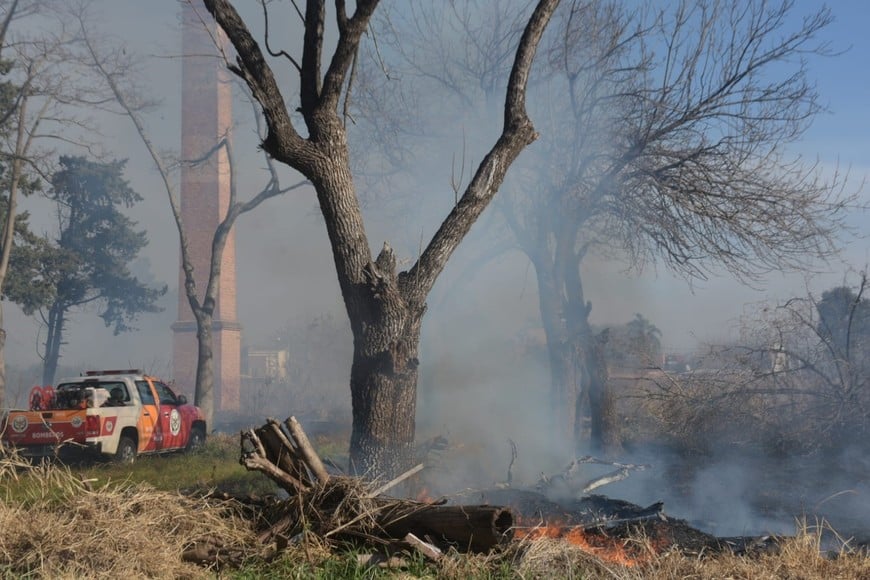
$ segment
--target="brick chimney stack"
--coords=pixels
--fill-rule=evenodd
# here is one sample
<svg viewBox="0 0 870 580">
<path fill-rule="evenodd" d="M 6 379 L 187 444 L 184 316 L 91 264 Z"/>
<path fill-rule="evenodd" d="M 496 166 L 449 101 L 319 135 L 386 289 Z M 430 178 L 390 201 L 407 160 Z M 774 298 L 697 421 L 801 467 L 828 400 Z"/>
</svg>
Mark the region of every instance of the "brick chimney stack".
<svg viewBox="0 0 870 580">
<path fill-rule="evenodd" d="M 200 0 L 182 4 L 182 48 L 183 52 L 182 87 L 181 157 L 185 160 L 201 159 L 229 132 L 232 122 L 232 91 L 228 73 L 214 41 L 224 42 L 223 33 L 218 30 Z M 183 165 L 181 173 L 181 213 L 188 240 L 197 289 L 201 301 L 207 284 L 213 236 L 217 226 L 225 215 L 230 201 L 230 185 L 228 161 L 226 151 L 222 150 L 208 161 L 193 167 Z M 214 377 L 214 413 L 239 411 L 240 400 L 241 327 L 237 320 L 236 290 L 235 237 L 231 232 L 222 257 L 221 274 L 213 325 Z M 184 289 L 184 274 L 179 268 L 179 296 L 177 321 L 173 325 L 173 373 L 176 383 L 185 391 L 192 392 L 195 382 L 197 355 L 196 326 Z"/>
</svg>

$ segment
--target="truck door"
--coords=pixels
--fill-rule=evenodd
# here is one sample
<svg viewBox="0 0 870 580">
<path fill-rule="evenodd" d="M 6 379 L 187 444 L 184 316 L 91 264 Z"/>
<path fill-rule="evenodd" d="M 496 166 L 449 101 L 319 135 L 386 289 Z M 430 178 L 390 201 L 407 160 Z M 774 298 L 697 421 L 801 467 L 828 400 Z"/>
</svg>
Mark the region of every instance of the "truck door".
<svg viewBox="0 0 870 580">
<path fill-rule="evenodd" d="M 154 387 L 159 399 L 159 420 L 163 436 L 163 445 L 162 449 L 178 449 L 185 446 L 188 435 L 185 431 L 181 414 L 178 408 L 179 402 L 174 392 L 166 385 L 158 381 L 153 381 Z"/>
<path fill-rule="evenodd" d="M 145 380 L 137 380 L 136 385 L 141 403 L 141 410 L 137 425 L 140 436 L 138 449 L 140 453 L 142 452 L 155 451 L 162 449 L 163 443 L 163 436 L 159 419 L 158 408 L 155 397 L 149 382 Z"/>
</svg>

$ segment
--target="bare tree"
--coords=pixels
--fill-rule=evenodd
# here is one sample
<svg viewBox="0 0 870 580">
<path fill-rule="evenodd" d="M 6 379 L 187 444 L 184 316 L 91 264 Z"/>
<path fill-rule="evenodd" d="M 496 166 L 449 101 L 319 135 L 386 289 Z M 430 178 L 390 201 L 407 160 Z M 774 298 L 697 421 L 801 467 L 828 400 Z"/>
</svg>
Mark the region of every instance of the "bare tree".
<svg viewBox="0 0 870 580">
<path fill-rule="evenodd" d="M 241 199 L 238 194 L 237 173 L 231 135 L 224 135 L 216 145 L 204 154 L 202 158 L 181 160 L 182 165 L 193 166 L 208 162 L 219 155 L 224 155 L 229 172 L 230 188 L 228 207 L 213 234 L 206 286 L 201 290 L 197 288 L 192 257 L 189 251 L 187 231 L 182 218 L 180 202 L 172 172 L 173 162 L 168 160 L 158 151 L 145 127 L 142 116 L 149 103 L 144 100 L 139 88 L 122 84 L 122 80 L 132 78 L 119 76 L 119 71 L 128 71 L 133 64 L 132 59 L 121 46 L 98 45 L 89 29 L 85 18 L 79 18 L 79 24 L 94 68 L 110 89 L 121 114 L 130 120 L 157 169 L 164 187 L 179 235 L 181 252 L 181 265 L 184 278 L 184 291 L 195 320 L 198 352 L 196 370 L 195 403 L 203 409 L 208 425 L 214 426 L 214 378 L 213 323 L 224 252 L 231 230 L 240 216 L 255 209 L 267 200 L 305 185 L 306 180 L 282 188 L 277 169 L 270 157 L 265 157 L 269 178 L 259 192 L 247 199 Z M 262 131 L 262 120 L 254 110 L 258 131 Z"/>
<path fill-rule="evenodd" d="M 747 282 L 774 270 L 800 269 L 832 255 L 849 197 L 842 195 L 843 180 L 837 175 L 825 177 L 817 166 L 787 152 L 822 108 L 808 73 L 808 56 L 831 54 L 819 37 L 832 18 L 824 7 L 798 21 L 793 0 L 724 2 L 719 0 L 688 1 L 662 11 L 649 1 L 631 11 L 619 2 L 574 0 L 557 13 L 554 39 L 546 46 L 547 64 L 529 87 L 529 104 L 543 128 L 542 137 L 517 166 L 497 203 L 517 244 L 534 265 L 551 372 L 550 397 L 557 440 L 579 442 L 579 410 L 589 400 L 593 447 L 603 447 L 613 428 L 603 407 L 609 400 L 606 362 L 601 357 L 604 336 L 595 333 L 589 321 L 592 305 L 584 293 L 582 262 L 591 255 L 618 260 L 637 270 L 656 262 L 687 278 L 704 278 L 712 272 L 727 272 Z M 390 44 L 405 67 L 398 71 L 439 86 L 441 93 L 461 102 L 488 95 L 503 62 L 504 45 L 516 28 L 515 3 L 497 2 L 484 8 L 473 3 L 451 2 L 455 18 L 447 19 L 427 3 L 412 3 L 379 24 L 382 43 L 394 39 L 402 31 L 414 31 L 416 44 Z M 469 32 L 467 42 L 450 44 L 436 40 L 445 26 Z M 400 120 L 411 116 L 404 110 L 380 126 L 383 134 L 402 131 Z M 397 104 L 426 105 L 427 95 L 406 96 Z M 391 162 L 407 163 L 406 154 Z"/>
<path fill-rule="evenodd" d="M 807 55 L 830 55 L 819 35 L 832 19 L 829 10 L 822 8 L 796 22 L 792 0 L 727 2 L 716 0 L 683 2 L 671 10 L 628 13 L 616 3 L 576 1 L 562 15 L 559 41 L 550 46 L 548 74 L 540 89 L 547 95 L 565 95 L 563 99 L 534 100 L 550 112 L 541 116 L 552 120 L 531 164 L 523 166 L 522 178 L 503 200 L 508 223 L 537 271 L 542 318 L 550 351 L 553 409 L 577 409 L 569 402 L 585 389 L 596 392 L 606 388 L 606 375 L 587 371 L 597 363 L 589 321 L 592 305 L 584 296 L 581 263 L 592 252 L 641 268 L 654 261 L 690 279 L 724 271 L 744 280 L 754 280 L 770 271 L 803 269 L 832 255 L 849 199 L 838 176 L 824 176 L 818 167 L 787 151 L 822 108 L 808 73 Z M 556 413 L 565 433 L 575 417 L 565 412 Z M 603 435 L 593 436 L 593 445 L 601 446 Z M 604 412 L 592 408 L 593 421 Z"/>
<path fill-rule="evenodd" d="M 0 115 L 0 157 L 3 168 L 3 220 L 0 241 L 0 292 L 6 280 L 16 235 L 16 224 L 21 216 L 17 210 L 20 196 L 39 187 L 39 182 L 51 175 L 50 166 L 54 156 L 49 143 L 55 143 L 92 150 L 91 138 L 96 131 L 88 122 L 83 111 L 100 106 L 105 96 L 93 87 L 93 80 L 82 65 L 81 42 L 64 25 L 66 17 L 62 7 L 33 2 L 14 0 L 0 3 L 2 22 L 0 26 L 0 65 L 4 77 Z M 3 312 L 0 304 L 0 407 L 3 403 L 6 388 L 5 371 L 5 353 L 6 330 L 3 326 Z"/>
<path fill-rule="evenodd" d="M 511 163 L 537 136 L 525 109 L 525 93 L 535 49 L 559 0 L 541 0 L 528 20 L 515 54 L 504 106 L 504 125 L 500 136 L 478 167 L 461 197 L 410 269 L 397 273 L 395 253 L 387 243 L 373 260 L 354 185 L 340 99 L 350 85 L 352 68 L 362 37 L 379 3 L 375 0 L 358 1 L 350 16 L 343 1 L 336 2 L 337 44 L 325 72 L 321 69 L 324 57 L 325 1 L 309 0 L 303 13 L 304 35 L 301 58 L 290 57 L 286 60 L 298 71 L 300 80 L 298 108 L 308 136 L 299 134 L 271 68 L 241 17 L 227 0 L 206 0 L 205 4 L 229 38 L 239 55 L 232 70 L 243 78 L 262 107 L 270 131 L 261 145 L 271 156 L 306 175 L 315 188 L 331 244 L 338 278 L 354 338 L 354 355 L 350 382 L 354 422 L 351 440 L 351 460 L 356 471 L 390 475 L 410 463 L 414 436 L 419 336 L 426 297 L 454 250 L 496 193 Z"/>
</svg>

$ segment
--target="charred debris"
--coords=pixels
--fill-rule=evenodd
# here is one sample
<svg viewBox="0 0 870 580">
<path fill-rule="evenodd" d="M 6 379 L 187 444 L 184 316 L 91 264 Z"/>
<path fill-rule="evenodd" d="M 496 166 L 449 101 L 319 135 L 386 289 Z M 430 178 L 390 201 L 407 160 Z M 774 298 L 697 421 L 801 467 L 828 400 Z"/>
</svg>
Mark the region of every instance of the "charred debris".
<svg viewBox="0 0 870 580">
<path fill-rule="evenodd" d="M 659 553 L 674 549 L 690 554 L 715 554 L 725 551 L 746 554 L 776 551 L 780 539 L 773 536 L 725 538 L 713 536 L 690 526 L 686 521 L 666 516 L 662 502 L 645 507 L 589 492 L 651 466 L 608 462 L 588 456 L 574 459 L 562 473 L 542 477 L 531 489 L 514 487 L 510 467 L 507 481 L 487 489 L 461 492 L 449 497 L 408 499 L 392 495 L 427 466 L 421 463 L 390 481 L 378 482 L 345 473 L 343 469 L 318 455 L 298 420 L 292 416 L 283 422 L 270 418 L 261 427 L 240 431 L 241 464 L 272 479 L 287 495 L 281 498 L 234 497 L 212 492 L 236 503 L 256 524 L 263 557 L 271 560 L 290 546 L 312 540 L 336 549 L 355 549 L 367 554 L 369 564 L 393 565 L 409 554 L 420 554 L 425 558 L 436 562 L 450 553 L 488 553 L 501 550 L 514 542 L 532 541 L 542 538 L 561 538 L 603 559 L 630 565 L 642 563 Z M 197 545 L 185 557 L 203 564 L 221 559 L 221 547 Z M 578 478 L 583 463 L 612 465 L 613 470 L 591 481 Z M 438 445 L 446 445 L 446 440 L 438 438 Z"/>
</svg>

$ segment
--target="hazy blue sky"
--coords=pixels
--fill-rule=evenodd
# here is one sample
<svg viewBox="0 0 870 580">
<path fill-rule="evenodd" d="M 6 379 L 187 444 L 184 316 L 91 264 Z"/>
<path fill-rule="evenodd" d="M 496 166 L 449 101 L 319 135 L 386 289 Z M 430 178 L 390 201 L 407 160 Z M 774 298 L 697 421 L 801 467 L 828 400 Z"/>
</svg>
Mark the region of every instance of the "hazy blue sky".
<svg viewBox="0 0 870 580">
<path fill-rule="evenodd" d="M 811 60 L 811 77 L 816 79 L 822 102 L 829 110 L 818 116 L 796 149 L 811 160 L 817 157 L 822 164 L 833 168 L 838 162 L 841 168 L 850 170 L 850 185 L 852 190 L 862 189 L 861 200 L 870 205 L 870 195 L 862 183 L 870 174 L 870 76 L 867 71 L 870 64 L 870 36 L 867 31 L 870 20 L 870 3 L 854 0 L 835 0 L 829 4 L 836 21 L 824 32 L 832 51 L 846 51 L 835 57 Z M 698 305 L 693 314 L 718 313 L 720 320 L 729 321 L 728 314 L 742 311 L 741 302 L 771 298 L 786 299 L 791 291 L 801 292 L 802 278 L 793 276 L 783 280 L 773 275 L 768 284 L 753 292 L 718 279 L 697 288 L 695 295 L 685 298 L 687 304 Z M 829 273 L 814 280 L 812 286 L 818 291 L 841 281 L 848 266 L 861 271 L 870 264 L 870 240 L 852 239 L 843 254 L 843 264 L 831 264 Z M 867 214 L 855 212 L 853 222 L 861 235 L 870 233 Z M 814 10 L 822 3 L 797 1 L 797 12 Z M 668 290 L 658 292 L 665 305 Z M 694 332 L 703 336 L 703 331 L 695 327 Z M 699 316 L 698 320 L 705 320 L 706 316 Z M 677 344 L 682 340 L 674 337 Z"/>
<path fill-rule="evenodd" d="M 315 199 L 309 191 L 274 201 L 257 213 L 241 218 L 238 227 L 239 280 L 239 315 L 249 341 L 262 344 L 285 320 L 331 311 L 344 316 L 325 233 L 315 213 Z M 718 340 L 728 335 L 747 302 L 787 297 L 803 291 L 803 278 L 774 276 L 754 290 L 723 277 L 692 287 L 661 272 L 648 270 L 639 277 L 623 274 L 616 267 L 595 266 L 599 275 L 587 277 L 588 293 L 594 304 L 594 321 L 623 323 L 639 310 L 663 330 L 666 348 L 687 349 L 696 339 Z M 829 166 L 850 167 L 854 189 L 870 171 L 870 77 L 867 73 L 870 56 L 870 4 L 854 0 L 831 3 L 836 21 L 825 33 L 833 49 L 847 52 L 831 59 L 813 59 L 811 72 L 830 111 L 820 115 L 796 150 Z M 178 0 L 98 0 L 95 4 L 103 25 L 125 40 L 132 52 L 154 56 L 146 64 L 149 88 L 164 101 L 148 118 L 148 127 L 163 150 L 178 149 L 180 66 L 177 57 L 180 47 Z M 480 295 L 468 294 L 458 301 L 446 300 L 454 272 L 448 268 L 432 299 L 449 303 L 454 308 L 444 326 L 470 317 L 487 322 L 487 331 L 468 339 L 484 341 L 534 320 L 537 307 L 533 277 L 526 265 L 507 260 L 497 263 L 475 286 Z M 91 313 L 78 316 L 69 332 L 69 344 L 63 362 L 85 366 L 112 359 L 118 364 L 146 365 L 160 371 L 169 367 L 170 324 L 175 317 L 175 300 L 169 299 L 166 314 L 141 321 L 142 332 L 115 340 Z M 134 215 L 150 231 L 152 243 L 147 253 L 156 277 L 177 289 L 177 238 L 161 185 L 135 134 L 123 120 L 107 121 L 106 135 L 118 157 L 129 157 L 128 176 L 146 200 Z M 34 347 L 39 326 L 9 308 L 9 363 L 22 364 L 37 361 Z M 861 270 L 870 260 L 870 241 L 853 239 L 844 254 L 844 264 L 832 264 L 827 274 L 811 283 L 818 290 L 840 282 L 848 266 Z M 239 127 L 239 141 L 252 146 L 240 151 L 249 170 L 247 183 L 252 190 L 262 183 L 256 170 L 261 164 L 254 149 L 249 121 Z M 260 14 L 252 1 L 238 3 L 259 24 Z M 798 2 L 798 11 L 815 9 L 817 2 Z M 373 245 L 380 246 L 380 231 L 371 232 Z M 248 111 L 240 108 L 237 118 L 248 119 Z M 445 191 L 449 180 L 449 168 L 445 168 Z M 866 216 L 856 216 L 856 223 L 866 223 Z M 37 222 L 40 206 L 33 201 Z"/>
</svg>

